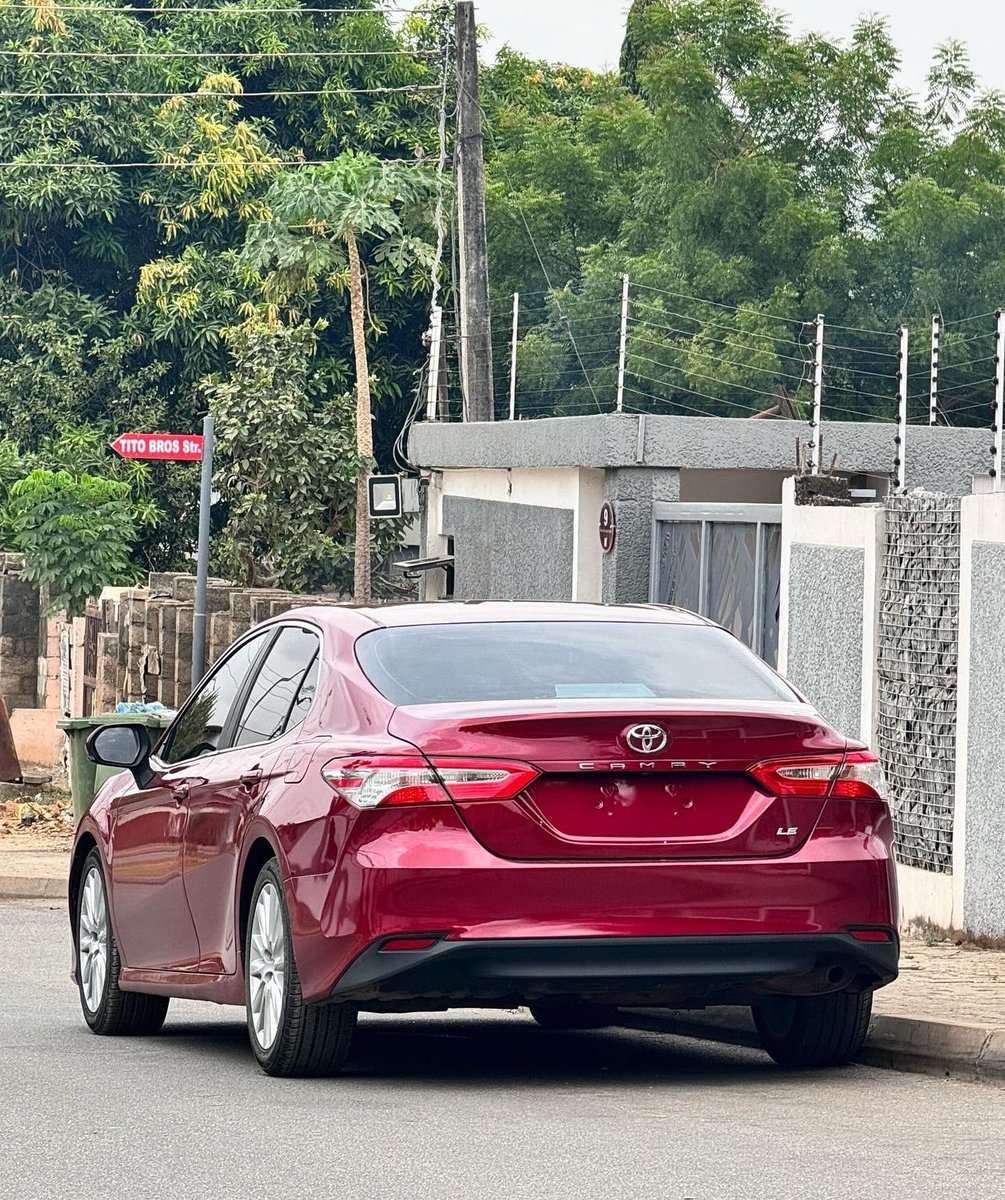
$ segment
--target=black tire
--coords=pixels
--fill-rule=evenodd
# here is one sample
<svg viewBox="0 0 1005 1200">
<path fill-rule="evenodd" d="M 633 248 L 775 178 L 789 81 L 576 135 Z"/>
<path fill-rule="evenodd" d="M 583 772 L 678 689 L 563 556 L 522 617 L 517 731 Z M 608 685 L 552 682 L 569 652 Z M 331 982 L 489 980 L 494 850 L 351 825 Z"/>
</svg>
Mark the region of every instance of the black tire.
<svg viewBox="0 0 1005 1200">
<path fill-rule="evenodd" d="M 606 1028 L 616 1023 L 618 1014 L 616 1007 L 590 1003 L 583 1001 L 554 1001 L 542 1000 L 529 1005 L 530 1013 L 540 1027 L 550 1030 L 559 1031 L 592 1030 Z"/>
<path fill-rule="evenodd" d="M 120 958 L 111 923 L 102 860 L 95 847 L 86 858 L 80 878 L 74 934 L 78 989 L 84 1019 L 93 1033 L 106 1036 L 148 1036 L 157 1033 L 164 1023 L 169 1005 L 168 997 L 123 991 L 119 986 Z M 81 917 L 88 881 L 92 876 L 100 887 L 105 913 L 104 937 L 89 939 L 104 947 L 105 975 L 94 1010 L 89 1005 L 84 988 L 85 953 L 82 949 Z"/>
<path fill-rule="evenodd" d="M 779 1066 L 788 1069 L 806 1069 L 834 1067 L 853 1061 L 860 1053 L 867 1037 L 872 1009 L 872 993 L 839 992 L 815 997 L 779 997 L 762 1000 L 752 1006 L 754 1022 L 763 1047 Z"/>
<path fill-rule="evenodd" d="M 245 989 L 249 1040 L 258 1063 L 267 1074 L 277 1077 L 314 1077 L 335 1075 L 341 1071 L 349 1056 L 356 1028 L 357 1012 L 352 1005 L 310 1005 L 303 1001 L 300 981 L 292 951 L 289 923 L 280 872 L 275 859 L 271 859 L 261 868 L 252 896 L 245 941 Z M 259 1041 L 252 1009 L 252 937 L 254 917 L 261 893 L 268 885 L 273 888 L 278 898 L 284 944 L 284 971 L 282 995 L 277 1031 L 271 1045 L 265 1048 Z"/>
</svg>

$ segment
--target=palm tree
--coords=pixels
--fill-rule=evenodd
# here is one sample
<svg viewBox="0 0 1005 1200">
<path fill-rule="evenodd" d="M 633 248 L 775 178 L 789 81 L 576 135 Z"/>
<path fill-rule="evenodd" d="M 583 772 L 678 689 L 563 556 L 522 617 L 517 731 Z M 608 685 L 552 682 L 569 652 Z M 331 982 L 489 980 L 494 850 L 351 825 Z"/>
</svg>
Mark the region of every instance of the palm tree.
<svg viewBox="0 0 1005 1200">
<path fill-rule="evenodd" d="M 270 215 L 250 229 L 245 255 L 248 262 L 260 269 L 270 268 L 276 296 L 288 303 L 298 291 L 314 290 L 321 280 L 337 282 L 347 266 L 355 364 L 357 453 L 360 461 L 357 484 L 354 566 L 354 603 L 365 604 L 371 599 L 371 561 L 368 487 L 373 465 L 373 433 L 362 247 L 374 262 L 403 276 L 413 268 L 433 269 L 434 250 L 416 231 L 429 225 L 439 180 L 435 169 L 420 161 L 381 160 L 372 155 L 346 152 L 326 165 L 280 175 L 266 197 Z"/>
</svg>

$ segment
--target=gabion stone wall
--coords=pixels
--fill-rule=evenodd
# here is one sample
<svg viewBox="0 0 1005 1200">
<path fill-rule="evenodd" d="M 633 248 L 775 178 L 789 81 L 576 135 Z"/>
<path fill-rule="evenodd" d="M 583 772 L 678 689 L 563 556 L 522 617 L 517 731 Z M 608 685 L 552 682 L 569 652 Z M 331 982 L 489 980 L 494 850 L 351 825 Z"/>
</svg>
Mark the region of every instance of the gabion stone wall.
<svg viewBox="0 0 1005 1200">
<path fill-rule="evenodd" d="M 880 607 L 878 748 L 887 777 L 894 818 L 896 855 L 902 863 L 940 873 L 951 873 L 955 775 L 960 555 L 960 498 L 924 493 L 890 498 L 887 509 L 885 580 Z"/>
</svg>

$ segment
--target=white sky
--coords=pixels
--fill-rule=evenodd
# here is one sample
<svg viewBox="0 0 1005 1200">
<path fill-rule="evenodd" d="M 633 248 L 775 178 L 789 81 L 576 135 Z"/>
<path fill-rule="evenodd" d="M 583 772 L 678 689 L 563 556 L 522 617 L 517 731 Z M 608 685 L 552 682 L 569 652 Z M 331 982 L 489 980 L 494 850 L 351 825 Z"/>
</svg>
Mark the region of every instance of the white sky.
<svg viewBox="0 0 1005 1200">
<path fill-rule="evenodd" d="M 888 17 L 893 39 L 902 56 L 902 84 L 921 91 L 934 46 L 954 36 L 968 44 L 973 65 L 983 86 L 1005 90 L 1005 4 L 998 0 L 834 0 L 823 6 L 816 0 L 789 0 L 776 6 L 791 16 L 792 28 L 799 33 L 810 28 L 833 37 L 846 37 L 860 14 L 874 12 Z M 597 68 L 617 66 L 629 0 L 476 0 L 477 19 L 495 35 L 489 49 L 504 42 L 533 57 Z"/>
</svg>

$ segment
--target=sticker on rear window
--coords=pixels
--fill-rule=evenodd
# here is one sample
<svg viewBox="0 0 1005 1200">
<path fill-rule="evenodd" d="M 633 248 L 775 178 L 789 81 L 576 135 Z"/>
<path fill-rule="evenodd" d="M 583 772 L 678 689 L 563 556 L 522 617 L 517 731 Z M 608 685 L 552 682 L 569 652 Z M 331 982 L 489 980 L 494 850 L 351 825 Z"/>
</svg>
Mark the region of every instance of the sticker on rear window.
<svg viewBox="0 0 1005 1200">
<path fill-rule="evenodd" d="M 628 683 L 622 684 L 612 683 L 592 685 L 588 684 L 554 684 L 556 699 L 587 699 L 652 698 L 657 694 L 644 685 Z"/>
</svg>

